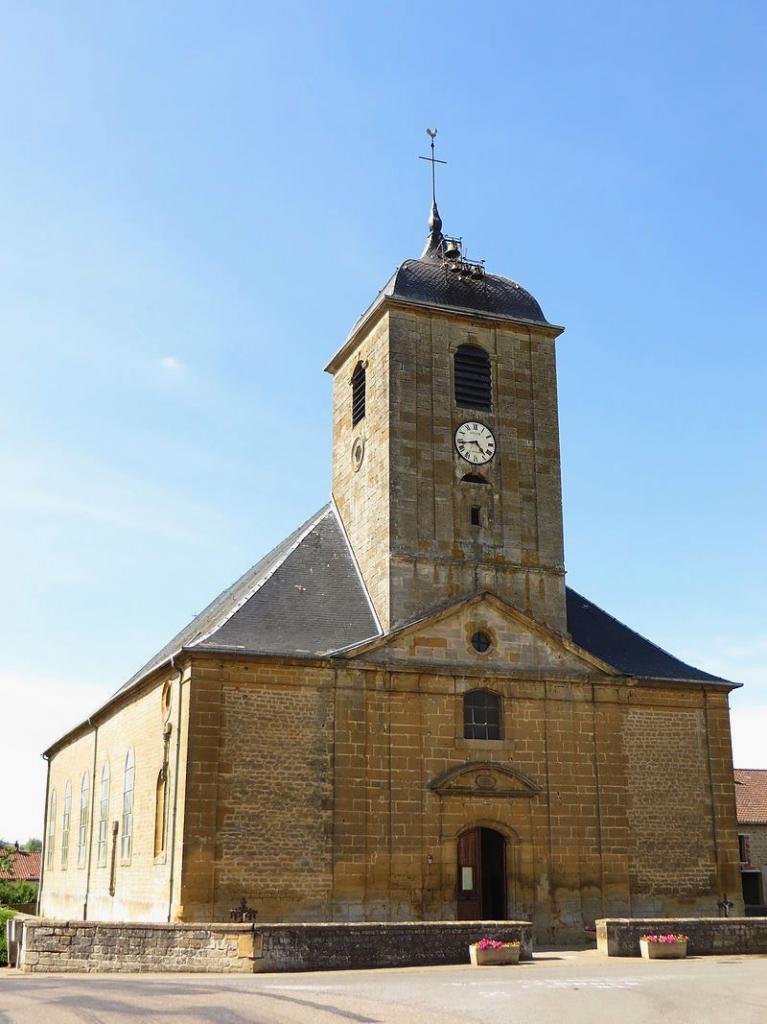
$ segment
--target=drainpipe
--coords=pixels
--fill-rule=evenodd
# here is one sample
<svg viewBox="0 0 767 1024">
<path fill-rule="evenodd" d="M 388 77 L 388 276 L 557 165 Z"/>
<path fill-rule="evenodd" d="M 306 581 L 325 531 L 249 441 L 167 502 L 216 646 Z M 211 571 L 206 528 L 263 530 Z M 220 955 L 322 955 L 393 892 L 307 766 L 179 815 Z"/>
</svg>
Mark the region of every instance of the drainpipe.
<svg viewBox="0 0 767 1024">
<path fill-rule="evenodd" d="M 48 850 L 49 822 L 49 816 L 50 812 L 49 803 L 50 773 L 50 761 L 46 754 L 41 755 L 47 764 L 45 799 L 44 824 L 43 841 L 41 856 L 41 870 L 35 912 L 38 917 L 40 916 L 45 869 Z"/>
<path fill-rule="evenodd" d="M 89 823 L 88 850 L 86 868 L 86 887 L 83 908 L 83 921 L 87 920 L 88 904 L 90 889 L 92 856 L 94 813 L 96 785 L 97 752 L 98 736 L 98 725 L 93 725 L 91 717 L 87 723 L 93 727 L 94 740 L 93 761 L 91 780 Z"/>
<path fill-rule="evenodd" d="M 183 684 L 183 669 L 175 664 L 175 655 L 170 658 L 171 668 L 178 672 L 178 702 L 174 778 L 172 820 L 170 843 L 169 895 L 168 902 L 167 920 L 170 924 L 172 914 L 176 837 L 180 751 Z"/>
</svg>

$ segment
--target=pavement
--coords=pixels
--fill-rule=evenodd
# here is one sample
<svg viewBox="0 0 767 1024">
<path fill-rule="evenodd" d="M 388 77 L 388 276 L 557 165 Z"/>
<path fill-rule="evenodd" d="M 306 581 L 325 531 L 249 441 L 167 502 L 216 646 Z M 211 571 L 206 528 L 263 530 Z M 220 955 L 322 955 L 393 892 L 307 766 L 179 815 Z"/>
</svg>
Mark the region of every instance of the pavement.
<svg viewBox="0 0 767 1024">
<path fill-rule="evenodd" d="M 176 1024 L 443 1024 L 588 1024 L 602 1021 L 641 1024 L 767 1024 L 767 956 L 690 957 L 680 961 L 650 961 L 605 957 L 594 950 L 569 952 L 555 951 L 537 953 L 533 961 L 517 965 L 474 968 L 468 965 L 434 967 L 260 975 L 75 975 L 40 975 L 0 969 L 0 1024 L 142 1024 L 168 1020 Z"/>
</svg>

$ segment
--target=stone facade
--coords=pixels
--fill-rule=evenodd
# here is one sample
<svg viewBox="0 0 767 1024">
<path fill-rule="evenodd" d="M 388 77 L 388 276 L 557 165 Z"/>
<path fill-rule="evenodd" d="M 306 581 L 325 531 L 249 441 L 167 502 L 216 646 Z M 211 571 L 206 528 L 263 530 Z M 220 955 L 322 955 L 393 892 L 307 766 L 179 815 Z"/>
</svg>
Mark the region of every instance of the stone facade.
<svg viewBox="0 0 767 1024">
<path fill-rule="evenodd" d="M 329 365 L 334 382 L 333 493 L 381 623 L 386 630 L 441 601 L 481 589 L 489 589 L 560 632 L 565 632 L 563 539 L 554 342 L 560 328 L 479 321 L 440 312 L 397 308 L 395 303 L 351 339 Z M 480 347 L 490 354 L 494 408 L 481 416 L 497 438 L 497 456 L 480 470 L 488 485 L 471 485 L 461 481 L 471 467 L 457 456 L 453 439 L 458 425 L 475 415 L 445 400 L 453 391 L 453 356 L 462 343 Z M 352 427 L 350 378 L 359 361 L 367 364 L 370 412 L 356 427 Z M 353 468 L 351 452 L 357 437 L 365 440 L 365 457 L 358 471 Z M 480 507 L 480 529 L 470 526 L 470 506 Z"/>
<path fill-rule="evenodd" d="M 163 673 L 113 706 L 111 713 L 74 731 L 50 760 L 46 838 L 39 909 L 45 915 L 76 919 L 165 921 L 171 917 L 171 907 L 178 904 L 185 801 L 189 687 L 181 682 L 178 672 Z M 155 818 L 158 778 L 163 767 L 168 726 L 170 725 L 168 777 L 164 849 L 156 851 Z M 133 755 L 134 777 L 131 844 L 128 857 L 123 855 L 125 766 L 129 750 Z M 87 824 L 84 857 L 80 850 L 80 808 L 83 775 L 88 774 Z M 67 863 L 62 857 L 64 794 L 68 784 L 72 790 Z M 100 846 L 102 777 L 105 767 L 108 774 L 108 802 Z M 55 801 L 56 826 L 50 843 L 51 805 Z M 163 712 L 163 692 L 165 696 L 169 715 Z"/>
<path fill-rule="evenodd" d="M 123 728 L 112 757 L 115 762 L 129 740 L 136 744 L 136 843 L 131 863 L 119 865 L 114 898 L 107 897 L 104 869 L 91 862 L 92 904 L 101 919 L 145 919 L 151 913 L 188 921 L 224 921 L 243 895 L 259 913 L 259 921 L 449 920 L 456 917 L 457 837 L 472 825 L 500 831 L 507 844 L 508 916 L 533 920 L 537 941 L 581 941 L 584 926 L 604 915 L 713 914 L 719 893 L 737 893 L 739 877 L 726 693 L 700 686 L 663 686 L 611 678 L 564 649 L 558 664 L 539 657 L 537 668 L 510 673 L 507 656 L 478 665 L 466 652 L 459 673 L 441 646 L 414 643 L 430 633 L 421 625 L 410 636 L 418 654 L 418 670 L 396 655 L 384 666 L 380 647 L 345 663 L 195 657 L 187 669 L 189 718 L 185 797 L 179 804 L 179 851 L 171 906 L 168 864 L 152 856 L 155 781 L 161 747 L 143 747 Z M 462 694 L 480 684 L 502 695 L 502 739 L 472 740 L 463 738 Z M 42 912 L 65 917 L 79 906 L 70 897 L 73 879 L 81 902 L 88 873 L 71 868 L 45 876 Z M 432 639 L 465 638 L 465 623 L 473 617 L 498 629 L 499 602 L 490 599 L 454 610 L 451 631 L 443 619 L 435 624 Z M 51 758 L 51 785 L 57 788 L 92 761 L 93 733 L 88 733 Z M 494 788 L 439 786 L 442 775 L 465 764 L 481 764 Z M 158 712 L 159 686 L 133 700 Z M 509 634 L 522 629 L 519 613 L 509 613 Z M 536 644 L 543 644 L 539 625 L 530 625 Z M 122 708 L 113 720 L 128 721 Z"/>
</svg>

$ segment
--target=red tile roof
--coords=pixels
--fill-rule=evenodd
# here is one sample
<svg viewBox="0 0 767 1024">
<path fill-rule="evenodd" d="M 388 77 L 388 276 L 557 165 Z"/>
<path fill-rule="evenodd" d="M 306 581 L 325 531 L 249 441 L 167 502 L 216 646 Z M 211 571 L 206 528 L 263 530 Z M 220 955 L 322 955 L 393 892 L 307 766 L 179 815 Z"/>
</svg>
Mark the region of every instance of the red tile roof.
<svg viewBox="0 0 767 1024">
<path fill-rule="evenodd" d="M 41 852 L 35 852 L 17 851 L 12 848 L 1 851 L 10 855 L 11 862 L 10 871 L 0 867 L 0 880 L 25 881 L 36 882 L 40 880 L 41 858 Z"/>
<path fill-rule="evenodd" d="M 734 769 L 737 819 L 739 823 L 759 824 L 767 824 L 767 769 Z"/>
</svg>

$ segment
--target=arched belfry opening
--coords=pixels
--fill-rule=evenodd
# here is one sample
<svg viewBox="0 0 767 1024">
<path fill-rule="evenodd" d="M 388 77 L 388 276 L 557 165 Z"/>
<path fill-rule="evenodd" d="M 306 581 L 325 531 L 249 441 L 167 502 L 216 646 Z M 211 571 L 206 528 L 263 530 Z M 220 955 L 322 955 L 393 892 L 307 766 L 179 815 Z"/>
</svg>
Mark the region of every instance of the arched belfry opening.
<svg viewBox="0 0 767 1024">
<path fill-rule="evenodd" d="M 506 839 L 500 832 L 488 827 L 474 827 L 462 833 L 459 837 L 457 847 L 457 920 L 503 920 L 507 918 L 507 891 L 506 868 L 507 858 Z"/>
</svg>

